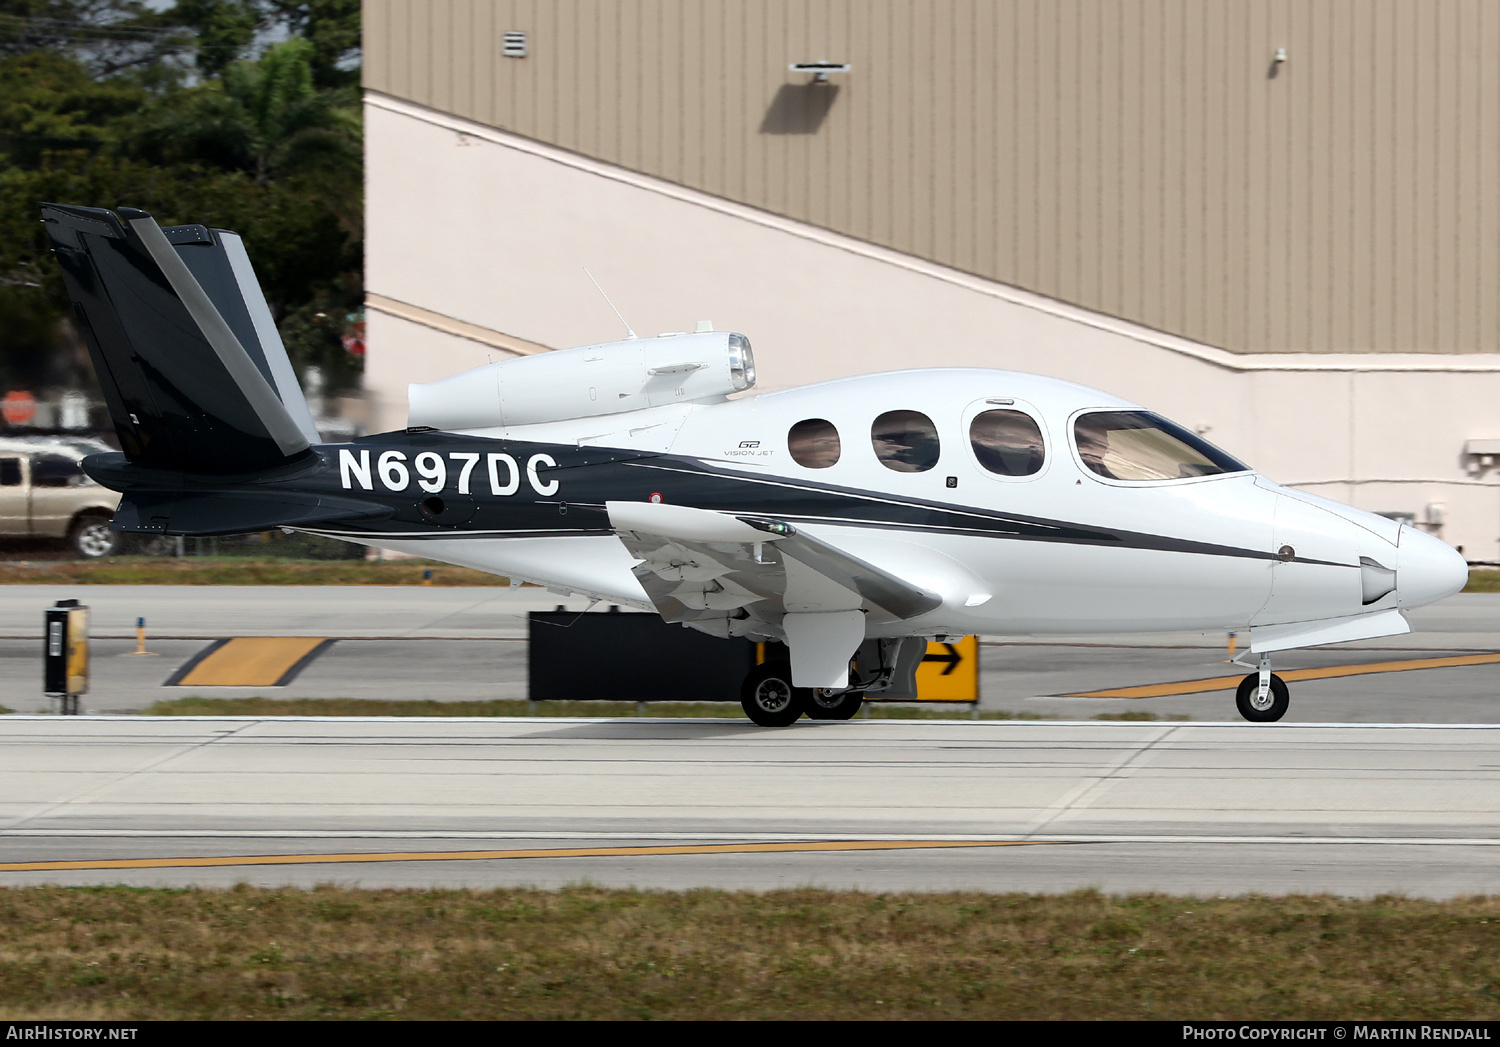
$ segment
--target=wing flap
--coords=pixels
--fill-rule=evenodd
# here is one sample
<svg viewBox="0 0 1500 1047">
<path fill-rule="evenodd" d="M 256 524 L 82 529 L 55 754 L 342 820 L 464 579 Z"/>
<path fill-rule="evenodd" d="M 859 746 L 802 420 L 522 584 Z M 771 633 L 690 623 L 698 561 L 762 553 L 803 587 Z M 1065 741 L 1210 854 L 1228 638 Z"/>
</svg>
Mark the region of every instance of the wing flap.
<svg viewBox="0 0 1500 1047">
<path fill-rule="evenodd" d="M 659 612 L 670 622 L 687 622 L 726 617 L 731 611 L 741 611 L 776 626 L 786 613 L 813 613 L 873 609 L 905 621 L 938 608 L 943 598 L 779 520 L 644 502 L 607 502 L 606 507 L 613 529 L 638 562 L 633 571 Z"/>
<path fill-rule="evenodd" d="M 914 618 L 937 608 L 942 602 L 941 596 L 905 580 L 831 544 L 779 521 L 758 521 L 753 518 L 740 517 L 743 521 L 758 528 L 784 528 L 783 535 L 777 548 L 788 556 L 842 587 L 857 593 L 868 603 L 885 611 L 902 620 Z"/>
</svg>

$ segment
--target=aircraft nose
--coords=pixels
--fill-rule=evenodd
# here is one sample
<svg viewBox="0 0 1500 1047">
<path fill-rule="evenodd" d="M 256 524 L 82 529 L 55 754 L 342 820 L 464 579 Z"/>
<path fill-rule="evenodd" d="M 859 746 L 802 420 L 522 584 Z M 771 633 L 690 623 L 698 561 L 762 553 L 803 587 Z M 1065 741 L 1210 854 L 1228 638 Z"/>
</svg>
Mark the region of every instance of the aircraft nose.
<svg viewBox="0 0 1500 1047">
<path fill-rule="evenodd" d="M 1400 607 L 1415 607 L 1433 603 L 1459 592 L 1468 582 L 1468 567 L 1462 555 L 1444 542 L 1409 525 L 1403 524 L 1399 536 L 1396 579 L 1398 599 Z"/>
</svg>

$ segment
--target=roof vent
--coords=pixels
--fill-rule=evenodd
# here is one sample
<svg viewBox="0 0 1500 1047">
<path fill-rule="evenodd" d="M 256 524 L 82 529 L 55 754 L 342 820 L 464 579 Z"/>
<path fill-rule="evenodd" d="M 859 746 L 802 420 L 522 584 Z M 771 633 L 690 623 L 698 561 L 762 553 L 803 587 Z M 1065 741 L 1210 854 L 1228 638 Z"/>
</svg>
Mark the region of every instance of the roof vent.
<svg viewBox="0 0 1500 1047">
<path fill-rule="evenodd" d="M 797 73 L 813 73 L 812 83 L 829 83 L 831 73 L 849 73 L 852 69 L 852 64 L 822 60 L 824 61 L 791 63 L 788 67 L 789 71 Z"/>
<path fill-rule="evenodd" d="M 505 31 L 502 37 L 502 56 L 522 59 L 528 55 L 528 48 L 527 33 L 523 31 Z"/>
</svg>

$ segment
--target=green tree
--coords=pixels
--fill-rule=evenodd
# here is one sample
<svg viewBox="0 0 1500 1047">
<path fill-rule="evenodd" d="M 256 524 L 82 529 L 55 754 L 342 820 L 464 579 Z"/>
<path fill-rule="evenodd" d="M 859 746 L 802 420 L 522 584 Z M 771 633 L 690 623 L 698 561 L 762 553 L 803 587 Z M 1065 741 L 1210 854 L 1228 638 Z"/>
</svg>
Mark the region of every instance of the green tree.
<svg viewBox="0 0 1500 1047">
<path fill-rule="evenodd" d="M 307 4 L 184 2 L 161 14 L 149 61 L 98 65 L 93 27 L 126 25 L 133 34 L 156 15 L 135 3 L 0 0 L 0 386 L 92 383 L 61 284 L 35 210 L 41 200 L 143 207 L 166 225 L 199 222 L 241 232 L 298 371 L 316 363 L 335 390 L 357 384 L 361 361 L 345 351 L 339 339 L 362 304 L 362 158 L 358 95 L 344 68 L 357 54 L 358 5 L 331 0 Z M 253 60 L 202 59 L 208 47 L 236 57 L 251 45 L 245 34 L 253 23 L 255 33 L 276 23 L 319 38 L 294 35 Z M 199 82 L 188 85 L 184 56 L 195 56 Z M 352 17 L 355 47 L 347 46 Z"/>
<path fill-rule="evenodd" d="M 272 20 L 284 26 L 292 35 L 307 40 L 313 47 L 311 66 L 315 86 L 321 88 L 356 87 L 359 81 L 359 61 L 362 45 L 360 0 L 269 0 Z"/>
<path fill-rule="evenodd" d="M 346 179 L 357 177 L 361 163 L 361 129 L 356 95 L 346 90 L 316 90 L 313 85 L 311 62 L 315 51 L 308 41 L 295 39 L 270 47 L 258 61 L 241 61 L 226 68 L 222 77 L 166 97 L 145 116 L 134 145 L 144 157 L 160 164 L 198 161 L 231 170 L 245 170 L 262 186 L 277 178 L 317 174 Z"/>
<path fill-rule="evenodd" d="M 100 82 L 91 77 L 79 62 L 55 53 L 36 51 L 0 60 L 0 148 L 4 165 L 35 170 L 46 153 L 71 150 L 95 151 L 120 135 L 147 101 L 147 92 L 140 87 L 115 80 Z"/>
<path fill-rule="evenodd" d="M 35 202 L 46 197 L 46 173 L 61 167 L 87 171 L 147 102 L 147 91 L 117 78 L 96 81 L 82 61 L 57 50 L 34 50 L 0 58 L 0 387 L 38 388 L 53 385 L 91 385 L 93 376 L 81 343 L 63 321 L 67 313 L 67 301 L 37 221 Z"/>
<path fill-rule="evenodd" d="M 307 41 L 296 38 L 269 48 L 259 60 L 234 63 L 217 80 L 165 97 L 144 115 L 133 145 L 139 156 L 161 167 L 189 164 L 245 176 L 263 191 L 258 198 L 260 209 L 233 227 L 243 232 L 287 346 L 299 371 L 316 363 L 334 388 L 346 388 L 357 380 L 361 361 L 345 352 L 340 338 L 363 303 L 362 256 L 363 216 L 361 128 L 357 94 L 350 88 L 317 90 L 312 70 L 317 50 Z"/>
<path fill-rule="evenodd" d="M 196 69 L 205 76 L 211 77 L 219 74 L 232 63 L 245 55 L 259 34 L 267 28 L 268 14 L 265 4 L 246 0 L 179 0 L 164 16 L 192 30 L 196 38 L 194 48 Z"/>
<path fill-rule="evenodd" d="M 106 77 L 159 64 L 169 56 L 179 54 L 193 47 L 194 38 L 181 21 L 166 12 L 153 10 L 139 0 L 0 0 L 0 58 L 44 52 L 65 56 L 81 62 L 92 76 Z"/>
</svg>

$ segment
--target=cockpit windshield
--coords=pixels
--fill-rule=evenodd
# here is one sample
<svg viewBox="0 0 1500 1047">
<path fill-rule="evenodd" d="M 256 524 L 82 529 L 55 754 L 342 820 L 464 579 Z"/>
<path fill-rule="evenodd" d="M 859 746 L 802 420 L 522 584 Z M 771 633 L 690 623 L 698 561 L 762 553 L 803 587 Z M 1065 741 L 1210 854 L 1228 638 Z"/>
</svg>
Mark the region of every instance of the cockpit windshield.
<svg viewBox="0 0 1500 1047">
<path fill-rule="evenodd" d="M 1180 426 L 1152 413 L 1141 411 L 1099 411 L 1080 416 L 1075 424 L 1075 438 L 1079 455 L 1086 467 L 1099 475 L 1110 479 L 1128 481 L 1148 481 L 1206 476 L 1248 470 L 1246 466 Z"/>
</svg>

